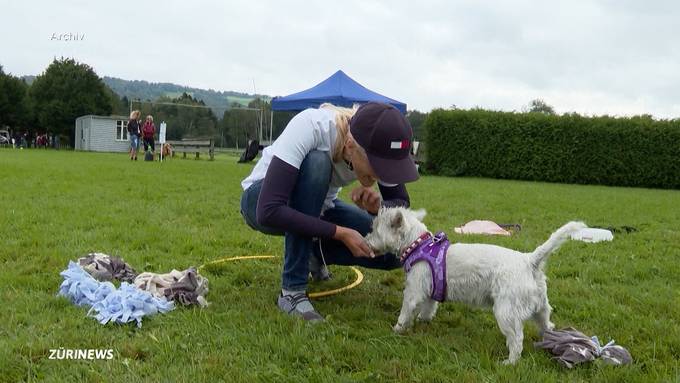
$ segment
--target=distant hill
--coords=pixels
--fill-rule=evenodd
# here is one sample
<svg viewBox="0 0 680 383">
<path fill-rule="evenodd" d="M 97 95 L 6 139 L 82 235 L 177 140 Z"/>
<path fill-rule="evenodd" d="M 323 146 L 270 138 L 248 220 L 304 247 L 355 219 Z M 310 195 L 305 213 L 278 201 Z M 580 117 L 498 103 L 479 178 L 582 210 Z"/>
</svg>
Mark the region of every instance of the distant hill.
<svg viewBox="0 0 680 383">
<path fill-rule="evenodd" d="M 268 100 L 272 97 L 264 95 L 256 95 L 245 93 L 230 91 L 216 91 L 212 89 L 204 89 L 188 87 L 170 83 L 154 83 L 141 80 L 128 80 L 112 77 L 104 76 L 102 79 L 105 84 L 121 97 L 125 96 L 130 100 L 149 100 L 153 101 L 164 95 L 173 98 L 178 97 L 184 92 L 192 96 L 197 99 L 203 100 L 205 104 L 213 109 L 218 118 L 221 118 L 226 108 L 236 103 L 242 106 L 247 106 L 249 102 L 258 97 Z M 21 76 L 28 84 L 32 83 L 36 76 Z"/>
</svg>

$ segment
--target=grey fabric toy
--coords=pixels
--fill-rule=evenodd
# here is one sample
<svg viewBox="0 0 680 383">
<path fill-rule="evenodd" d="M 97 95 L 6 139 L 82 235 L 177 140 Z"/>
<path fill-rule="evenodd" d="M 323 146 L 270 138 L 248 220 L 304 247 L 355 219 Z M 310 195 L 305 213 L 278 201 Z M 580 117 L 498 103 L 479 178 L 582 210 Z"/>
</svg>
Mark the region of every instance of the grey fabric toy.
<svg viewBox="0 0 680 383">
<path fill-rule="evenodd" d="M 174 283 L 169 288 L 165 290 L 164 294 L 168 300 L 174 300 L 186 305 L 197 304 L 203 307 L 209 305 L 203 296 L 208 292 L 208 279 L 199 275 L 195 268 L 192 267 L 186 270 L 184 276 Z"/>
<path fill-rule="evenodd" d="M 134 280 L 137 274 L 134 269 L 121 258 L 101 253 L 91 253 L 84 257 L 78 258 L 78 264 L 98 281 L 106 281 L 119 280 L 117 281 L 132 283 Z"/>
<path fill-rule="evenodd" d="M 548 351 L 555 355 L 554 359 L 566 367 L 571 368 L 577 364 L 593 361 L 600 357 L 605 363 L 613 365 L 620 365 L 632 363 L 632 358 L 629 352 L 624 348 L 614 344 L 613 340 L 602 347 L 597 336 L 589 337 L 573 328 L 569 327 L 561 330 L 551 330 L 545 331 L 542 341 L 534 343 L 534 346 Z"/>
<path fill-rule="evenodd" d="M 185 305 L 198 305 L 202 307 L 208 306 L 205 296 L 208 292 L 208 279 L 200 275 L 195 268 L 191 267 L 183 271 L 173 270 L 166 274 L 159 274 L 148 272 L 141 273 L 135 279 L 134 283 L 138 288 L 148 291 L 153 295 L 159 297 L 164 296 L 169 300 L 173 300 Z"/>
</svg>

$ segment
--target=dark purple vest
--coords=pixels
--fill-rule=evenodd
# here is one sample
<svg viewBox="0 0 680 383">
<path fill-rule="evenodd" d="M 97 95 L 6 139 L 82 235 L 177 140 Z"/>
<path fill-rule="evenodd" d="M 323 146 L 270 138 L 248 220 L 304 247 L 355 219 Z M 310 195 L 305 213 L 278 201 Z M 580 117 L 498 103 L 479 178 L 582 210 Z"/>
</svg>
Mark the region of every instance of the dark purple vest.
<svg viewBox="0 0 680 383">
<path fill-rule="evenodd" d="M 414 264 L 420 261 L 426 261 L 431 269 L 433 289 L 432 287 L 431 298 L 439 302 L 443 302 L 446 297 L 446 255 L 450 242 L 445 233 L 439 232 L 434 237 L 429 233 L 425 233 L 410 245 L 404 252 L 401 257 L 401 262 L 403 265 L 406 273 L 408 273 Z"/>
</svg>

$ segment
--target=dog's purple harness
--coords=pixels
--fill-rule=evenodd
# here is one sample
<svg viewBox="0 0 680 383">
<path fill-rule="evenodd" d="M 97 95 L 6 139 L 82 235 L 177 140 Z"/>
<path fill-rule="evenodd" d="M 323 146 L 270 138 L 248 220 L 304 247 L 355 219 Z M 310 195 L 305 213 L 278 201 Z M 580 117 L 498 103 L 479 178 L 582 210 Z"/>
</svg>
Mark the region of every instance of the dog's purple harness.
<svg viewBox="0 0 680 383">
<path fill-rule="evenodd" d="M 426 232 L 417 239 L 403 251 L 400 260 L 404 267 L 406 273 L 408 273 L 414 264 L 420 261 L 426 261 L 431 268 L 433 285 L 431 295 L 432 299 L 442 303 L 446 297 L 446 255 L 450 242 L 445 233 L 439 232 L 433 237 L 431 233 Z"/>
</svg>

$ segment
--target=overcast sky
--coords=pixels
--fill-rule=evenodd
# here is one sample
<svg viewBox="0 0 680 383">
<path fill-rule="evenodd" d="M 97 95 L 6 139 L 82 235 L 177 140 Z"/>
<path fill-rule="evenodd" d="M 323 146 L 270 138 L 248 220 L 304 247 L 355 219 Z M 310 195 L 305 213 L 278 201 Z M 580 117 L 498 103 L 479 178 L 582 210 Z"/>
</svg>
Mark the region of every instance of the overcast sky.
<svg viewBox="0 0 680 383">
<path fill-rule="evenodd" d="M 560 113 L 629 115 L 647 113 L 659 117 L 680 118 L 680 1 L 383 1 L 150 1 L 0 1 L 0 66 L 14 75 L 40 74 L 55 56 L 68 56 L 91 65 L 99 75 L 158 82 L 170 82 L 194 87 L 253 92 L 253 80 L 258 93 L 281 96 L 309 88 L 340 69 L 370 89 L 407 103 L 410 109 L 428 110 L 454 104 L 461 108 L 479 107 L 503 110 L 521 110 L 531 99 L 542 98 Z M 68 41 L 51 39 L 65 33 L 84 38 Z"/>
</svg>

